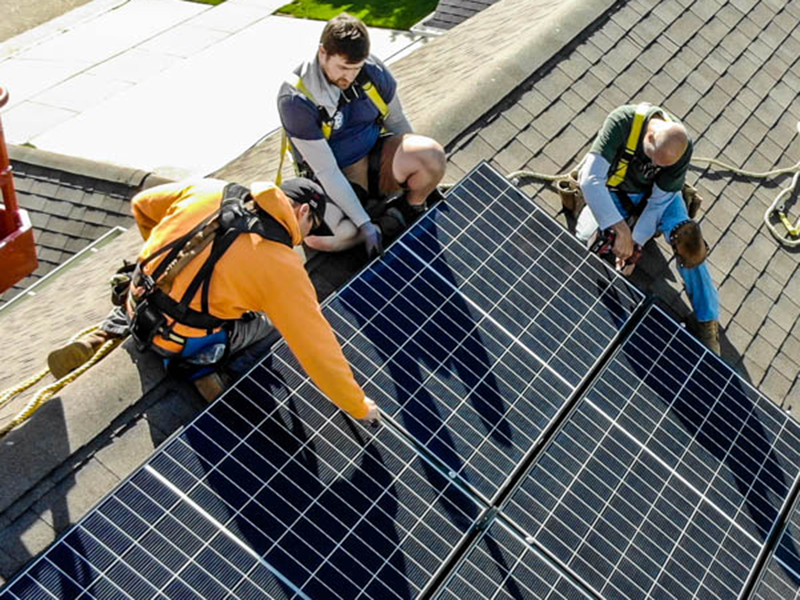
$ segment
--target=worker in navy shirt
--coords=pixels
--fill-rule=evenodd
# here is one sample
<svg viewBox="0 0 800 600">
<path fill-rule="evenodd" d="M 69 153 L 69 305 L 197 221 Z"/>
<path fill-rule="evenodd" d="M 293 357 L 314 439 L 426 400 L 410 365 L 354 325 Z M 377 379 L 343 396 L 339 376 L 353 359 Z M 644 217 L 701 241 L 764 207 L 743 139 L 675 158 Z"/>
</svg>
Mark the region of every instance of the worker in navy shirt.
<svg viewBox="0 0 800 600">
<path fill-rule="evenodd" d="M 370 258 L 381 252 L 383 233 L 390 235 L 424 210 L 428 196 L 442 179 L 445 169 L 445 155 L 442 146 L 434 140 L 414 133 L 399 101 L 396 81 L 383 63 L 369 53 L 370 42 L 366 26 L 357 18 L 343 13 L 326 23 L 315 58 L 299 66 L 282 86 L 277 100 L 280 118 L 301 172 L 316 179 L 323 187 L 332 201 L 327 204 L 325 219 L 334 235 L 324 237 L 310 236 L 305 240 L 308 247 L 323 251 L 341 251 L 363 242 Z M 398 200 L 384 214 L 387 199 Z M 378 215 L 373 222 L 369 214 Z"/>
</svg>

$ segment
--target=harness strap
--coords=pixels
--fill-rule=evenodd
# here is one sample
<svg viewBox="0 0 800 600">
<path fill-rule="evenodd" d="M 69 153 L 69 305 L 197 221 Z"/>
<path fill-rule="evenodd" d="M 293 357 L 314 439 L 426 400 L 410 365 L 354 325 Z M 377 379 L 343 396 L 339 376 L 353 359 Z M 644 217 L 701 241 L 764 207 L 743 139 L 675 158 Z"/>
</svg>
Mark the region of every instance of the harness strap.
<svg viewBox="0 0 800 600">
<path fill-rule="evenodd" d="M 383 125 L 385 121 L 389 116 L 390 110 L 387 104 L 383 99 L 374 84 L 369 78 L 365 70 L 362 69 L 356 79 L 356 81 L 380 113 L 379 122 L 384 130 Z"/>
<path fill-rule="evenodd" d="M 647 113 L 651 107 L 650 103 L 643 102 L 637 106 L 632 125 L 627 140 L 626 145 L 621 156 L 618 161 L 614 172 L 608 180 L 608 186 L 612 188 L 619 186 L 624 182 L 629 164 L 635 154 Z"/>
<path fill-rule="evenodd" d="M 379 121 L 382 133 L 387 132 L 383 124 L 389 115 L 390 111 L 388 104 L 382 98 L 377 88 L 363 69 L 355 80 L 379 112 Z M 319 107 L 313 95 L 304 82 L 299 76 L 295 87 L 318 108 L 320 116 L 322 133 L 325 140 L 330 140 L 332 133 L 332 119 L 323 108 Z M 281 139 L 280 156 L 277 174 L 275 180 L 276 185 L 280 185 L 282 181 L 282 171 L 286 156 L 290 150 L 290 143 L 286 130 L 282 128 Z"/>
</svg>

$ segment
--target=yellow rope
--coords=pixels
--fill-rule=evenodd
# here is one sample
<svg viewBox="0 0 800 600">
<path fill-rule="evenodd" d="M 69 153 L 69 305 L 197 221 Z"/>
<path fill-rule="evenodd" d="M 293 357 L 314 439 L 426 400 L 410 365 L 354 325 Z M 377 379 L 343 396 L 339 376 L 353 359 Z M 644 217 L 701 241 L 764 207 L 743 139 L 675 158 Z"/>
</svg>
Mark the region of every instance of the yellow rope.
<svg viewBox="0 0 800 600">
<path fill-rule="evenodd" d="M 0 428 L 0 438 L 24 422 L 47 400 L 57 392 L 76 379 L 120 344 L 124 338 L 120 337 L 105 342 L 92 357 L 85 363 L 62 378 L 36 392 L 23 409 L 9 422 Z M 49 369 L 45 369 L 18 385 L 3 392 L 0 396 L 0 408 L 4 406 L 14 397 L 34 385 L 50 373 Z M 99 327 L 95 325 L 83 330 L 72 337 L 70 343 Z"/>
</svg>

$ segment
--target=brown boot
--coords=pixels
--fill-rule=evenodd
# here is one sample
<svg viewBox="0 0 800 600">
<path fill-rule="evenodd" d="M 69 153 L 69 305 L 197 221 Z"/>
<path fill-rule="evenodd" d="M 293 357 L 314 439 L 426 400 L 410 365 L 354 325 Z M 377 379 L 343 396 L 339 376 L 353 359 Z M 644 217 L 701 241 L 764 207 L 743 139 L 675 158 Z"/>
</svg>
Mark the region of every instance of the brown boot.
<svg viewBox="0 0 800 600">
<path fill-rule="evenodd" d="M 696 335 L 699 340 L 713 352 L 719 356 L 721 351 L 719 337 L 719 322 L 714 320 L 712 321 L 698 322 L 696 328 Z"/>
<path fill-rule="evenodd" d="M 221 376 L 215 372 L 209 374 L 194 380 L 193 383 L 200 394 L 209 404 L 220 395 L 226 388 L 225 384 Z"/>
<path fill-rule="evenodd" d="M 71 342 L 51 352 L 47 357 L 48 367 L 55 378 L 60 379 L 90 360 L 101 346 L 107 341 L 119 337 L 101 330 L 96 330 L 75 341 Z"/>
</svg>

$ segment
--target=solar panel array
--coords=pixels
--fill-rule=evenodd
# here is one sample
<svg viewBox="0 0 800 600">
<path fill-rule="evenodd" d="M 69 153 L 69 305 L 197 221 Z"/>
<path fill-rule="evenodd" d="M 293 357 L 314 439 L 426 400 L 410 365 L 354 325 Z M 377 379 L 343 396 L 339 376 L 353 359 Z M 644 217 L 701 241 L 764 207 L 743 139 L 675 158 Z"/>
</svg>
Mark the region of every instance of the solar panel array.
<svg viewBox="0 0 800 600">
<path fill-rule="evenodd" d="M 659 309 L 652 308 L 604 369 L 502 508 L 508 517 L 582 577 L 594 589 L 606 598 L 737 598 L 748 581 L 797 480 L 800 461 L 800 427 Z"/>
<path fill-rule="evenodd" d="M 466 178 L 450 195 L 447 202 L 407 233 L 391 251 L 329 302 L 323 311 L 342 340 L 344 351 L 367 394 L 415 438 L 473 486 L 485 499 L 493 499 L 515 468 L 535 444 L 643 298 L 641 294 L 587 254 L 580 244 L 512 185 L 486 166 Z"/>
<path fill-rule="evenodd" d="M 771 556 L 772 545 L 797 492 L 800 445 L 799 426 L 655 307 L 647 308 L 642 295 L 579 244 L 523 194 L 486 165 L 481 165 L 395 244 L 323 307 L 360 382 L 387 416 L 384 427 L 373 429 L 351 420 L 321 396 L 283 343 L 0 592 L 0 600 L 69 598 L 172 599 L 539 599 L 736 598 L 754 586 L 759 598 L 786 598 L 799 587 L 792 534 L 800 524 L 796 511 Z"/>
</svg>

